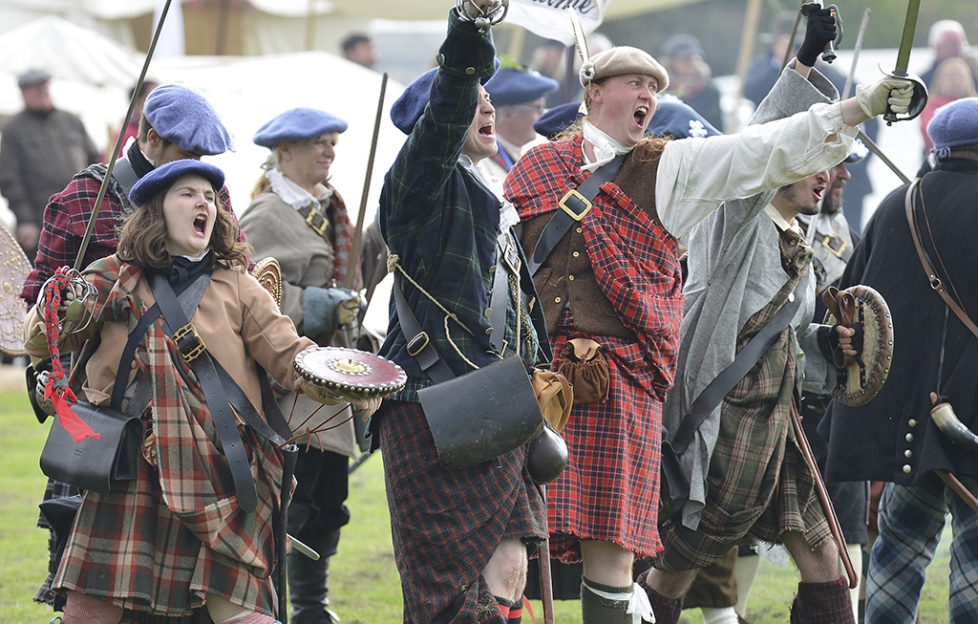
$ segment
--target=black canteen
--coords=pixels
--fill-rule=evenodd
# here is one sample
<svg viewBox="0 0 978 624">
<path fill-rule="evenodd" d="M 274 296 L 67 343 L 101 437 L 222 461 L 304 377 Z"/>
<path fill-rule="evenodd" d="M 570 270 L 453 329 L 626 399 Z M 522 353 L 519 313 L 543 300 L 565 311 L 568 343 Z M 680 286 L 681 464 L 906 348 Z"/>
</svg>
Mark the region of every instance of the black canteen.
<svg viewBox="0 0 978 624">
<path fill-rule="evenodd" d="M 562 437 L 558 434 L 546 423 L 540 435 L 528 443 L 527 460 L 527 468 L 532 479 L 539 484 L 545 484 L 557 478 L 567 465 L 569 456 L 567 446 Z"/>
</svg>

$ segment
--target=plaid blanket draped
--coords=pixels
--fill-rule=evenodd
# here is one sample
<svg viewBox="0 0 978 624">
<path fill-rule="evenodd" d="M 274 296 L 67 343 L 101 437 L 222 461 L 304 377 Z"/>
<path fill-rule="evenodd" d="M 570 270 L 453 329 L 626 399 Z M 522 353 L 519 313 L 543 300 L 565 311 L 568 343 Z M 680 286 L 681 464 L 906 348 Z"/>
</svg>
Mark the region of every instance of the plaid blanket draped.
<svg viewBox="0 0 978 624">
<path fill-rule="evenodd" d="M 676 242 L 661 225 L 632 201 L 612 181 L 603 185 L 593 203 L 593 208 L 580 222 L 597 283 L 617 312 L 622 323 L 638 337 L 638 342 L 616 346 L 613 355 L 621 360 L 633 380 L 661 402 L 672 385 L 675 371 L 683 304 L 681 276 Z M 580 170 L 582 138 L 580 136 L 539 146 L 529 151 L 514 167 L 506 181 L 505 195 L 517 208 L 523 220 L 558 209 L 558 202 L 569 189 L 578 187 L 591 173 Z"/>
<path fill-rule="evenodd" d="M 666 569 L 684 569 L 707 566 L 725 556 L 732 546 L 747 536 L 770 543 L 778 542 L 786 531 L 802 532 L 813 549 L 830 537 L 828 524 L 817 497 L 813 474 L 801 454 L 790 423 L 790 410 L 798 411 L 795 332 L 787 327 L 768 351 L 723 399 L 719 435 L 711 458 L 706 503 L 697 532 L 692 531 L 672 519 L 666 520 L 660 528 L 666 550 L 657 557 L 656 566 Z M 811 262 L 812 251 L 797 234 L 788 230 L 781 235 L 782 265 L 789 278 L 768 304 L 752 315 L 737 335 L 738 351 L 780 311 L 800 279 L 804 278 Z"/>
<path fill-rule="evenodd" d="M 354 226 L 351 221 L 344 201 L 332 185 L 326 185 L 334 192 L 328 201 L 327 215 L 333 227 L 334 266 L 332 278 L 338 284 L 343 284 L 351 265 L 351 257 L 354 238 Z M 356 272 L 353 284 L 353 290 L 359 290 L 362 286 L 362 277 L 360 271 L 355 268 Z"/>
<path fill-rule="evenodd" d="M 135 353 L 135 367 L 150 380 L 153 400 L 143 417 L 145 426 L 155 434 L 157 468 L 141 464 L 140 476 L 123 491 L 104 494 L 86 493 L 55 586 L 109 597 L 125 608 L 179 615 L 201 606 L 206 592 L 222 595 L 251 608 L 271 614 L 274 599 L 269 576 L 276 560 L 273 519 L 277 511 L 282 473 L 281 459 L 271 445 L 248 428 L 239 426 L 258 494 L 258 508 L 251 514 L 239 510 L 228 466 L 219 444 L 216 429 L 195 375 L 180 355 L 173 341 L 163 333 L 162 318 L 153 323 Z M 150 306 L 133 292 L 143 275 L 137 267 L 119 262 L 113 255 L 92 265 L 84 276 L 98 289 L 100 306 L 95 315 L 98 322 L 124 322 L 132 330 Z"/>
<path fill-rule="evenodd" d="M 569 466 L 547 490 L 552 555 L 568 563 L 579 559 L 578 539 L 609 541 L 640 555 L 651 556 L 661 548 L 656 526 L 659 483 L 659 450 L 661 442 L 661 403 L 674 380 L 683 300 L 676 242 L 659 223 L 622 192 L 614 182 L 605 183 L 593 201 L 593 208 L 580 223 L 596 282 L 622 322 L 637 337 L 637 341 L 586 334 L 575 327 L 571 310 L 565 309 L 557 328 L 549 328 L 556 359 L 569 338 L 586 336 L 600 342 L 609 367 L 610 395 L 602 401 L 575 406 L 564 434 L 572 458 Z M 591 173 L 580 170 L 582 137 L 576 137 L 536 147 L 519 160 L 507 179 L 506 194 L 525 219 L 559 210 L 558 201 L 570 188 L 577 188 Z"/>
</svg>

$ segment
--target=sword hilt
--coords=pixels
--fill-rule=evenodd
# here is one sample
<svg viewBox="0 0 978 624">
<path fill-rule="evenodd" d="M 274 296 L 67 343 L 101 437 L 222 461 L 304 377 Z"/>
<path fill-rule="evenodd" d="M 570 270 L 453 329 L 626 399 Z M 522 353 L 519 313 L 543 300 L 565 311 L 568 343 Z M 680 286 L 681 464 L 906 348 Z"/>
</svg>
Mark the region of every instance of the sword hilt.
<svg viewBox="0 0 978 624">
<path fill-rule="evenodd" d="M 827 7 L 823 7 L 821 0 L 818 0 L 801 5 L 801 13 L 806 16 L 813 11 L 824 8 L 829 9 L 833 18 L 835 18 L 837 31 L 836 38 L 832 41 L 827 42 L 821 56 L 822 60 L 827 63 L 831 63 L 837 58 L 836 47 L 841 44 L 843 35 L 843 28 L 841 14 L 837 5 L 833 4 Z"/>
<path fill-rule="evenodd" d="M 887 110 L 883 117 L 888 126 L 897 121 L 904 121 L 914 119 L 922 113 L 928 100 L 928 91 L 925 83 L 918 76 L 904 72 L 895 71 L 893 72 L 884 72 L 884 74 L 893 77 L 909 80 L 913 85 L 913 93 L 907 113 L 898 115 L 892 111 L 888 105 Z"/>
</svg>

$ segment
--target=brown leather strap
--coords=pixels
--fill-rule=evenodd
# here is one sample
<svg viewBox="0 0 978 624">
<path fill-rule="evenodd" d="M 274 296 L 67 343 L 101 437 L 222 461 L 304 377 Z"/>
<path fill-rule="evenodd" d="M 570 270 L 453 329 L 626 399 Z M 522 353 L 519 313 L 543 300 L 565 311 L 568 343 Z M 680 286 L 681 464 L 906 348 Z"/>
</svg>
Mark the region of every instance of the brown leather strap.
<svg viewBox="0 0 978 624">
<path fill-rule="evenodd" d="M 921 244 L 914 217 L 913 198 L 915 191 L 920 187 L 921 181 L 918 177 L 908 188 L 905 197 L 905 209 L 908 222 L 917 253 L 931 287 L 942 299 L 948 307 L 974 335 L 978 338 L 978 328 L 965 311 L 950 295 L 946 290 L 943 283 L 934 268 Z M 926 213 L 923 217 L 926 221 Z M 947 275 L 946 279 L 951 279 Z"/>
<path fill-rule="evenodd" d="M 332 246 L 333 242 L 330 237 L 330 221 L 324 212 L 312 204 L 308 203 L 296 210 L 304 219 L 307 225 L 324 240 Z"/>
</svg>

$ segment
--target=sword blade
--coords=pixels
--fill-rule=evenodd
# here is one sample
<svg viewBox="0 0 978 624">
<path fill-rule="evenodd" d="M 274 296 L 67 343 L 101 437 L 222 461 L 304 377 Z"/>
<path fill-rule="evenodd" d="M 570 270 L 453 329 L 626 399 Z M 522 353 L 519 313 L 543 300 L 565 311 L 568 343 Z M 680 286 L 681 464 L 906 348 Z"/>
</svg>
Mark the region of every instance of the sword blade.
<svg viewBox="0 0 978 624">
<path fill-rule="evenodd" d="M 126 114 L 119 131 L 114 150 L 108 154 L 107 170 L 99 189 L 93 208 L 92 214 L 89 220 L 73 265 L 75 270 L 79 271 L 84 268 L 83 260 L 93 233 L 94 227 L 111 178 L 117 157 L 121 150 L 125 133 L 125 129 L 132 115 L 141 86 L 144 82 L 150 62 L 153 56 L 172 0 L 166 0 L 162 10 L 136 85 L 133 90 Z"/>
<path fill-rule="evenodd" d="M 910 53 L 912 47 L 919 10 L 920 0 L 908 0 L 908 5 L 894 73 L 899 74 L 906 74 L 908 66 Z"/>
</svg>

